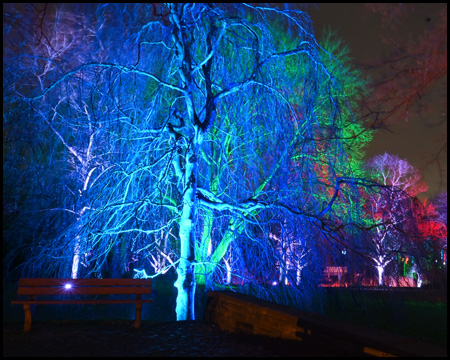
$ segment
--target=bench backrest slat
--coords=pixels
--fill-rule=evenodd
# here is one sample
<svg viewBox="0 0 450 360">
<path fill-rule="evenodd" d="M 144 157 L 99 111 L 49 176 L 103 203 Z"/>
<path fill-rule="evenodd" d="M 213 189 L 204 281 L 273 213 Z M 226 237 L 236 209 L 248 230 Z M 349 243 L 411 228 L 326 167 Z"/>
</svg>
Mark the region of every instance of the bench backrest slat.
<svg viewBox="0 0 450 360">
<path fill-rule="evenodd" d="M 121 278 L 115 279 L 66 279 L 41 278 L 21 278 L 19 281 L 19 286 L 55 286 L 64 285 L 70 283 L 76 286 L 152 286 L 152 279 L 125 279 Z"/>
<path fill-rule="evenodd" d="M 58 287 L 22 287 L 18 288 L 17 294 L 20 295 L 113 295 L 142 294 L 151 294 L 152 292 L 151 288 L 147 287 L 74 287 L 67 289 L 62 286 Z"/>
<path fill-rule="evenodd" d="M 20 279 L 17 294 L 20 295 L 116 295 L 139 294 L 152 294 L 151 279 Z M 68 284 L 72 285 L 69 289 L 64 286 Z"/>
</svg>

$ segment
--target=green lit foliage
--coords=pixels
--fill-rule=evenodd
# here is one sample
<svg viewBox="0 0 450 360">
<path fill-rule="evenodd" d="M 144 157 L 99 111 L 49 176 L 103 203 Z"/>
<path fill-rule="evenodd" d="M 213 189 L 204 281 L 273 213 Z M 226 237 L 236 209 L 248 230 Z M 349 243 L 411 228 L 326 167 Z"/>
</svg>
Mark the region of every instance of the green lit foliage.
<svg viewBox="0 0 450 360">
<path fill-rule="evenodd" d="M 342 123 L 342 135 L 345 151 L 349 159 L 351 171 L 356 178 L 365 174 L 362 169 L 363 160 L 366 154 L 365 149 L 373 138 L 373 131 L 365 125 L 361 118 L 355 118 L 355 114 L 351 111 L 358 111 L 359 103 L 366 94 L 366 83 L 362 80 L 362 76 L 359 71 L 353 68 L 349 55 L 350 51 L 335 34 L 327 31 L 321 44 L 326 51 L 334 55 L 339 61 L 342 67 L 338 67 L 334 61 L 327 61 L 325 56 L 324 61 L 342 86 L 340 93 L 335 95 L 339 100 L 350 105 L 349 107 L 342 106 L 342 110 L 339 113 Z"/>
<path fill-rule="evenodd" d="M 216 197 L 232 202 L 237 198 L 245 199 L 260 198 L 289 203 L 296 199 L 295 205 L 313 214 L 331 202 L 338 186 L 342 188 L 332 210 L 326 216 L 330 218 L 340 217 L 342 223 L 358 220 L 358 193 L 348 185 L 336 183 L 337 177 L 345 175 L 362 176 L 361 161 L 364 155 L 363 149 L 371 139 L 371 131 L 365 131 L 355 116 L 356 102 L 363 92 L 363 85 L 356 71 L 351 71 L 346 49 L 330 35 L 324 41 L 321 63 L 310 62 L 307 52 L 280 57 L 272 67 L 267 66 L 259 75 L 272 86 L 277 88 L 278 96 L 289 102 L 291 112 L 287 117 L 279 107 L 271 106 L 273 98 L 269 92 L 263 88 L 246 92 L 245 97 L 232 95 L 217 108 L 217 121 L 208 138 L 211 152 L 202 151 L 203 158 L 209 166 L 201 174 L 209 174 L 201 186 L 207 187 Z M 227 266 L 221 262 L 234 240 L 242 236 L 252 238 L 241 219 L 225 214 L 220 215 L 208 209 L 202 212 L 203 224 L 199 253 L 204 252 L 200 259 L 208 263 L 197 267 L 199 275 L 197 280 L 202 283 L 206 281 L 205 274 L 216 269 L 223 273 Z M 248 65 L 258 56 L 249 50 L 237 53 L 238 59 L 245 59 L 243 66 L 224 59 L 234 55 L 230 40 L 224 48 L 223 59 L 217 65 L 217 74 L 232 74 L 231 63 L 237 74 L 248 74 Z M 287 53 L 299 47 L 302 40 L 288 35 L 284 28 L 279 32 L 275 32 L 279 27 L 273 26 L 264 34 L 274 42 L 264 41 L 264 51 L 269 49 L 268 42 L 276 52 Z M 307 235 L 294 225 L 291 237 L 308 239 Z M 333 74 L 321 83 L 315 78 L 323 65 L 323 72 Z M 261 35 L 264 31 L 257 27 L 253 31 L 252 25 L 253 34 Z M 275 84 L 275 77 L 265 78 L 266 73 L 277 73 Z M 261 233 L 268 237 L 271 231 L 267 229 Z M 235 273 L 245 273 L 236 268 Z M 238 33 L 239 39 L 243 39 L 242 34 Z M 312 226 L 306 222 L 302 226 Z"/>
</svg>

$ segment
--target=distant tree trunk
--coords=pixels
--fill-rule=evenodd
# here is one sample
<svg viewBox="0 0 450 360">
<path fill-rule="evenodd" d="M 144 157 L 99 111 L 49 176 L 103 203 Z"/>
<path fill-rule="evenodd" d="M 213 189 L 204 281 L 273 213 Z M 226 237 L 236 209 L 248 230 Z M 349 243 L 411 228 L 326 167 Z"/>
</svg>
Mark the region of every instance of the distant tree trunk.
<svg viewBox="0 0 450 360">
<path fill-rule="evenodd" d="M 380 286 L 384 285 L 384 266 L 380 265 L 377 265 L 376 267 L 378 274 L 378 285 Z"/>
<path fill-rule="evenodd" d="M 75 233 L 75 241 L 73 253 L 73 256 L 71 272 L 71 279 L 75 279 L 79 277 L 80 255 L 81 246 L 82 238 L 80 234 L 81 227 L 80 224 L 80 219 L 82 214 L 79 214 L 81 215 L 77 217 L 77 221 Z"/>
<path fill-rule="evenodd" d="M 79 277 L 80 255 L 81 248 L 82 244 L 81 225 L 81 219 L 84 214 L 86 209 L 83 206 L 82 209 L 78 212 L 77 217 L 77 221 L 75 229 L 75 243 L 74 247 L 72 264 L 71 273 L 71 279 L 75 279 Z M 82 192 L 80 196 L 80 202 L 82 197 L 82 196 Z"/>
<path fill-rule="evenodd" d="M 80 258 L 80 251 L 81 239 L 79 235 L 77 235 L 75 241 L 73 261 L 72 260 L 71 278 L 73 279 L 77 279 L 78 277 Z"/>
</svg>

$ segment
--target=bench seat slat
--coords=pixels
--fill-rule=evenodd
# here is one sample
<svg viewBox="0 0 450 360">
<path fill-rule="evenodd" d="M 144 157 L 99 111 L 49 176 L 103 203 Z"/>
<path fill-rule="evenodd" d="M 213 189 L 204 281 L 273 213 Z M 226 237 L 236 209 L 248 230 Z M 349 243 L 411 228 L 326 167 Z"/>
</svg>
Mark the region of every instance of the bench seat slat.
<svg viewBox="0 0 450 360">
<path fill-rule="evenodd" d="M 150 299 L 143 299 L 139 300 L 133 299 L 124 299 L 122 300 L 18 300 L 12 301 L 12 304 L 95 304 L 130 303 L 135 303 L 139 302 L 146 303 L 151 303 L 154 301 Z"/>
<path fill-rule="evenodd" d="M 41 278 L 21 278 L 19 281 L 19 286 L 63 286 L 64 284 L 71 283 L 77 286 L 152 286 L 152 279 L 87 279 L 63 279 Z"/>
</svg>

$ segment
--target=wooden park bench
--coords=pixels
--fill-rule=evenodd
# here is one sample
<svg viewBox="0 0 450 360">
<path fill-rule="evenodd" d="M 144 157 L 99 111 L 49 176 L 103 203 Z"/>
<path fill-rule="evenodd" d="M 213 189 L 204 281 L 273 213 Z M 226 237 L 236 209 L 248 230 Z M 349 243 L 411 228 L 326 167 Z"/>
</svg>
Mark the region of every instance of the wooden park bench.
<svg viewBox="0 0 450 360">
<path fill-rule="evenodd" d="M 152 279 L 68 279 L 20 278 L 17 295 L 22 296 L 28 296 L 28 299 L 12 301 L 12 304 L 23 304 L 25 319 L 24 331 L 29 331 L 31 328 L 32 315 L 30 306 L 34 304 L 106 304 L 129 303 L 135 303 L 135 315 L 134 328 L 140 328 L 141 318 L 142 304 L 153 302 L 151 299 L 142 299 L 143 295 L 152 293 Z M 119 298 L 107 299 L 104 295 L 120 295 Z M 125 295 L 136 295 L 136 299 L 124 298 Z M 87 298 L 83 295 L 96 295 L 101 297 L 89 297 Z"/>
</svg>

